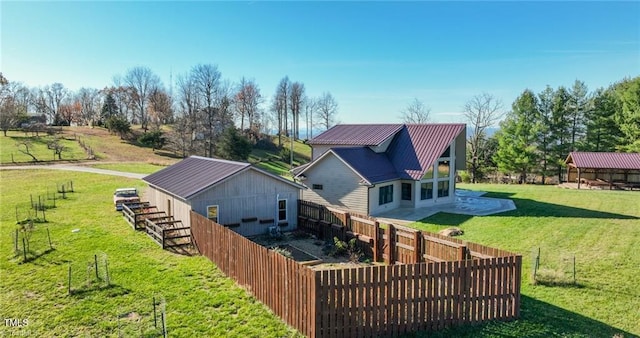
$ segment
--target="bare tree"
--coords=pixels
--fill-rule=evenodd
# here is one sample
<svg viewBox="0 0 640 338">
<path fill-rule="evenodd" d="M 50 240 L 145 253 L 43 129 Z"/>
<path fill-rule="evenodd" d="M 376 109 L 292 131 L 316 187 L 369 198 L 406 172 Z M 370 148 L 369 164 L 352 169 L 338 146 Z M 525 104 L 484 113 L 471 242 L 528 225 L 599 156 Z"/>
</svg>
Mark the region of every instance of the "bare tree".
<svg viewBox="0 0 640 338">
<path fill-rule="evenodd" d="M 38 110 L 42 110 L 43 112 L 48 118 L 49 123 L 56 125 L 60 122 L 60 113 L 59 109 L 64 99 L 68 96 L 68 92 L 61 83 L 55 83 L 50 86 L 45 86 L 44 89 L 38 91 L 37 101 L 36 105 Z"/>
<path fill-rule="evenodd" d="M 172 122 L 173 116 L 172 100 L 168 93 L 164 90 L 160 88 L 156 88 L 150 95 L 149 99 L 148 110 L 148 114 L 150 121 L 153 125 L 156 130 L 159 130 L 162 125 Z"/>
<path fill-rule="evenodd" d="M 292 122 L 292 131 L 294 139 L 299 139 L 299 119 L 302 108 L 305 89 L 304 84 L 299 82 L 293 82 L 290 87 L 290 108 L 293 121 Z"/>
<path fill-rule="evenodd" d="M 244 123 L 246 118 L 249 125 L 249 130 L 253 132 L 255 127 L 259 122 L 259 106 L 263 101 L 258 85 L 256 84 L 254 80 L 247 80 L 243 77 L 241 80 L 236 93 L 234 96 L 234 106 L 237 114 L 240 119 L 240 130 L 244 132 L 245 128 Z"/>
<path fill-rule="evenodd" d="M 11 128 L 15 128 L 26 115 L 28 102 L 23 97 L 25 90 L 28 98 L 29 90 L 20 83 L 10 82 L 0 74 L 0 128 L 6 137 L 7 135 L 7 131 Z"/>
<path fill-rule="evenodd" d="M 425 106 L 423 102 L 416 98 L 405 108 L 405 109 L 401 111 L 402 115 L 401 116 L 404 123 L 413 124 L 421 124 L 429 122 L 431 109 Z"/>
<path fill-rule="evenodd" d="M 471 127 L 472 131 L 467 140 L 468 148 L 467 162 L 471 170 L 472 182 L 476 184 L 480 165 L 478 157 L 484 152 L 487 138 L 486 129 L 495 125 L 503 115 L 502 108 L 502 101 L 487 93 L 483 93 L 472 98 L 464 104 L 464 116 L 467 122 Z"/>
<path fill-rule="evenodd" d="M 178 109 L 180 116 L 176 122 L 176 126 L 181 125 L 179 128 L 174 128 L 174 133 L 181 133 L 178 141 L 188 143 L 183 147 L 187 149 L 183 151 L 183 156 L 196 152 L 196 144 L 199 122 L 198 117 L 198 113 L 200 109 L 200 104 L 197 92 L 195 80 L 188 74 L 179 77 L 177 82 L 178 86 Z"/>
<path fill-rule="evenodd" d="M 86 88 L 82 87 L 76 95 L 76 101 L 80 102 L 81 110 L 81 118 L 84 123 L 87 124 L 93 125 L 98 118 L 100 108 L 99 95 L 99 90 L 92 88 Z"/>
<path fill-rule="evenodd" d="M 152 93 L 161 86 L 159 77 L 153 73 L 150 68 L 139 66 L 129 69 L 124 78 L 124 83 L 134 91 L 131 94 L 132 101 L 135 103 L 137 111 L 137 116 L 142 128 L 146 132 L 148 129 L 148 124 L 149 120 L 146 108 Z"/>
<path fill-rule="evenodd" d="M 306 134 L 306 138 L 309 139 L 313 138 L 313 130 L 314 126 L 313 121 L 313 117 L 317 111 L 317 101 L 313 98 L 309 97 L 305 97 L 303 101 L 304 102 L 305 124 Z"/>
<path fill-rule="evenodd" d="M 319 120 L 319 125 L 326 130 L 333 126 L 336 122 L 336 117 L 338 110 L 338 105 L 333 96 L 328 92 L 324 92 L 321 96 L 317 101 L 317 116 Z"/>
<path fill-rule="evenodd" d="M 218 137 L 229 127 L 233 124 L 232 115 L 230 111 L 230 107 L 232 101 L 229 94 L 229 88 L 228 84 L 222 82 L 221 74 L 216 65 L 205 64 L 207 65 L 198 65 L 193 68 L 191 72 L 199 102 L 201 103 L 201 109 L 203 125 L 203 135 L 206 143 L 205 150 L 205 156 L 213 157 L 215 151 L 215 144 Z"/>
</svg>

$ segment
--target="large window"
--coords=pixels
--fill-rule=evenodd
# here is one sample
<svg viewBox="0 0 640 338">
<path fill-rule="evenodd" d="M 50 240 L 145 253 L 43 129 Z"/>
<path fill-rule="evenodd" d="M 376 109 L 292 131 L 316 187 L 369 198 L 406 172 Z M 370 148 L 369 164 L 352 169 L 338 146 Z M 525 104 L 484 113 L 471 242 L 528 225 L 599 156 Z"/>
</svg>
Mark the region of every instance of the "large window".
<svg viewBox="0 0 640 338">
<path fill-rule="evenodd" d="M 210 205 L 212 206 L 207 206 L 207 218 L 217 223 L 219 223 L 219 206 L 217 205 Z"/>
<path fill-rule="evenodd" d="M 442 160 L 438 162 L 438 178 L 442 178 L 449 177 L 450 173 L 450 166 L 449 161 L 446 160 L 442 161 Z"/>
<path fill-rule="evenodd" d="M 433 179 L 433 166 L 430 166 L 430 167 L 425 173 L 423 177 L 423 179 Z"/>
<path fill-rule="evenodd" d="M 278 222 L 282 222 L 287 220 L 287 200 L 285 199 L 279 199 L 278 202 Z"/>
<path fill-rule="evenodd" d="M 386 185 L 388 186 L 383 186 L 379 188 L 379 205 L 381 205 L 393 202 L 393 185 Z"/>
<path fill-rule="evenodd" d="M 446 181 L 439 181 L 438 184 L 438 197 L 445 197 L 449 196 L 449 182 L 448 180 Z"/>
<path fill-rule="evenodd" d="M 410 183 L 402 183 L 402 187 L 401 185 L 402 191 L 402 197 L 401 195 L 402 200 L 412 200 L 412 184 Z"/>
<path fill-rule="evenodd" d="M 421 183 L 421 200 L 433 199 L 433 183 L 431 182 L 427 182 L 429 183 Z"/>
</svg>

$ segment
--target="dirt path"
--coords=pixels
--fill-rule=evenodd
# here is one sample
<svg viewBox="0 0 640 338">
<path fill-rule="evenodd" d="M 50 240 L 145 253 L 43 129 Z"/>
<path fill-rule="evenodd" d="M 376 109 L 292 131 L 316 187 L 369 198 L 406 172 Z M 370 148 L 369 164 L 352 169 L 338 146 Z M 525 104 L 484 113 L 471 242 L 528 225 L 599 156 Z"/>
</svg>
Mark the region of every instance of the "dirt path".
<svg viewBox="0 0 640 338">
<path fill-rule="evenodd" d="M 102 169 L 84 166 L 77 165 L 61 164 L 45 164 L 43 165 L 35 165 L 13 166 L 1 166 L 0 170 L 22 170 L 45 169 L 62 170 L 82 172 L 101 174 L 108 175 L 125 177 L 129 178 L 140 179 L 148 175 L 147 174 L 143 174 L 124 172 L 112 170 Z"/>
</svg>

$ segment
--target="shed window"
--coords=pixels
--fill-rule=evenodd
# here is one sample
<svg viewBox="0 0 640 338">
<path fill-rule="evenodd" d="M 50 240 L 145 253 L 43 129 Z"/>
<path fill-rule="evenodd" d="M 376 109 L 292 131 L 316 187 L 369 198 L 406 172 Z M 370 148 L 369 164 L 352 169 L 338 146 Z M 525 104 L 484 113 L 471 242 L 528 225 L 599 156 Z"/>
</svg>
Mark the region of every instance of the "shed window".
<svg viewBox="0 0 640 338">
<path fill-rule="evenodd" d="M 217 223 L 219 223 L 219 206 L 217 205 L 210 205 L 212 206 L 207 206 L 207 218 Z"/>
<path fill-rule="evenodd" d="M 379 205 L 381 205 L 393 202 L 393 185 L 386 185 L 388 186 L 383 186 L 379 188 Z"/>
<path fill-rule="evenodd" d="M 323 190 L 323 185 L 321 184 L 313 184 L 312 187 L 315 190 Z"/>
<path fill-rule="evenodd" d="M 402 196 L 402 200 L 412 200 L 411 194 L 412 196 L 411 189 L 412 183 L 402 183 Z"/>
<path fill-rule="evenodd" d="M 278 222 L 286 221 L 287 219 L 287 200 L 285 199 L 279 199 L 278 202 Z"/>
</svg>

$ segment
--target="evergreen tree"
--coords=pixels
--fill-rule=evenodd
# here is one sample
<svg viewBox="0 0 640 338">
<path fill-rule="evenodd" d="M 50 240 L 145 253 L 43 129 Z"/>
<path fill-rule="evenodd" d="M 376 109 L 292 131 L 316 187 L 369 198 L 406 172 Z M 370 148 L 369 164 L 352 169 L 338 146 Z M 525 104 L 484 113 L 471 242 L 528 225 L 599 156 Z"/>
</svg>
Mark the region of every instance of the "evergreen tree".
<svg viewBox="0 0 640 338">
<path fill-rule="evenodd" d="M 567 108 L 567 112 L 570 119 L 571 143 L 570 151 L 575 151 L 579 149 L 579 144 L 583 136 L 585 127 L 585 116 L 590 112 L 590 99 L 586 85 L 582 81 L 576 80 L 569 93 L 569 99 Z"/>
<path fill-rule="evenodd" d="M 554 92 L 551 87 L 547 86 L 544 91 L 538 94 L 538 108 L 540 120 L 538 124 L 537 137 L 537 147 L 540 157 L 540 165 L 539 172 L 542 177 L 542 182 L 546 182 L 546 177 L 551 174 L 550 168 L 551 170 L 550 162 L 553 163 L 552 154 L 552 147 L 554 143 L 553 126 L 553 104 Z"/>
<path fill-rule="evenodd" d="M 612 88 L 607 89 L 600 89 L 595 92 L 593 99 L 593 109 L 588 112 L 586 116 L 586 132 L 583 149 L 588 151 L 605 152 L 615 151 L 616 146 L 620 143 L 622 135 L 620 128 L 614 118 L 617 108 L 615 93 Z"/>
<path fill-rule="evenodd" d="M 119 111 L 118 106 L 116 103 L 115 99 L 111 93 L 108 93 L 105 98 L 105 101 L 102 107 L 101 114 L 101 119 L 104 121 L 108 120 L 111 117 L 119 115 Z"/>
<path fill-rule="evenodd" d="M 527 89 L 513 102 L 512 111 L 508 113 L 504 121 L 501 122 L 501 129 L 497 136 L 498 140 L 498 148 L 494 158 L 499 170 L 506 173 L 515 172 L 519 174 L 520 178 L 520 184 L 526 182 L 527 174 L 531 173 L 537 168 L 539 159 L 536 141 L 540 122 L 540 116 L 537 99 L 534 93 Z"/>
<path fill-rule="evenodd" d="M 623 136 L 619 149 L 623 151 L 634 152 L 640 152 L 640 76 L 632 79 L 626 79 L 615 85 L 615 89 L 618 106 L 618 110 L 615 116 L 615 119 L 621 129 Z"/>
<path fill-rule="evenodd" d="M 551 151 L 551 157 L 550 164 L 554 164 L 556 166 L 558 177 L 558 182 L 562 182 L 564 162 L 570 151 L 571 147 L 570 139 L 571 121 L 567 112 L 567 108 L 569 99 L 569 94 L 565 87 L 560 86 L 554 93 L 553 97 L 552 112 L 551 135 L 552 140 Z"/>
<path fill-rule="evenodd" d="M 245 136 L 241 135 L 235 127 L 231 127 L 226 129 L 221 138 L 217 148 L 217 155 L 223 158 L 231 160 L 246 160 L 251 152 L 252 148 L 251 143 Z"/>
</svg>

